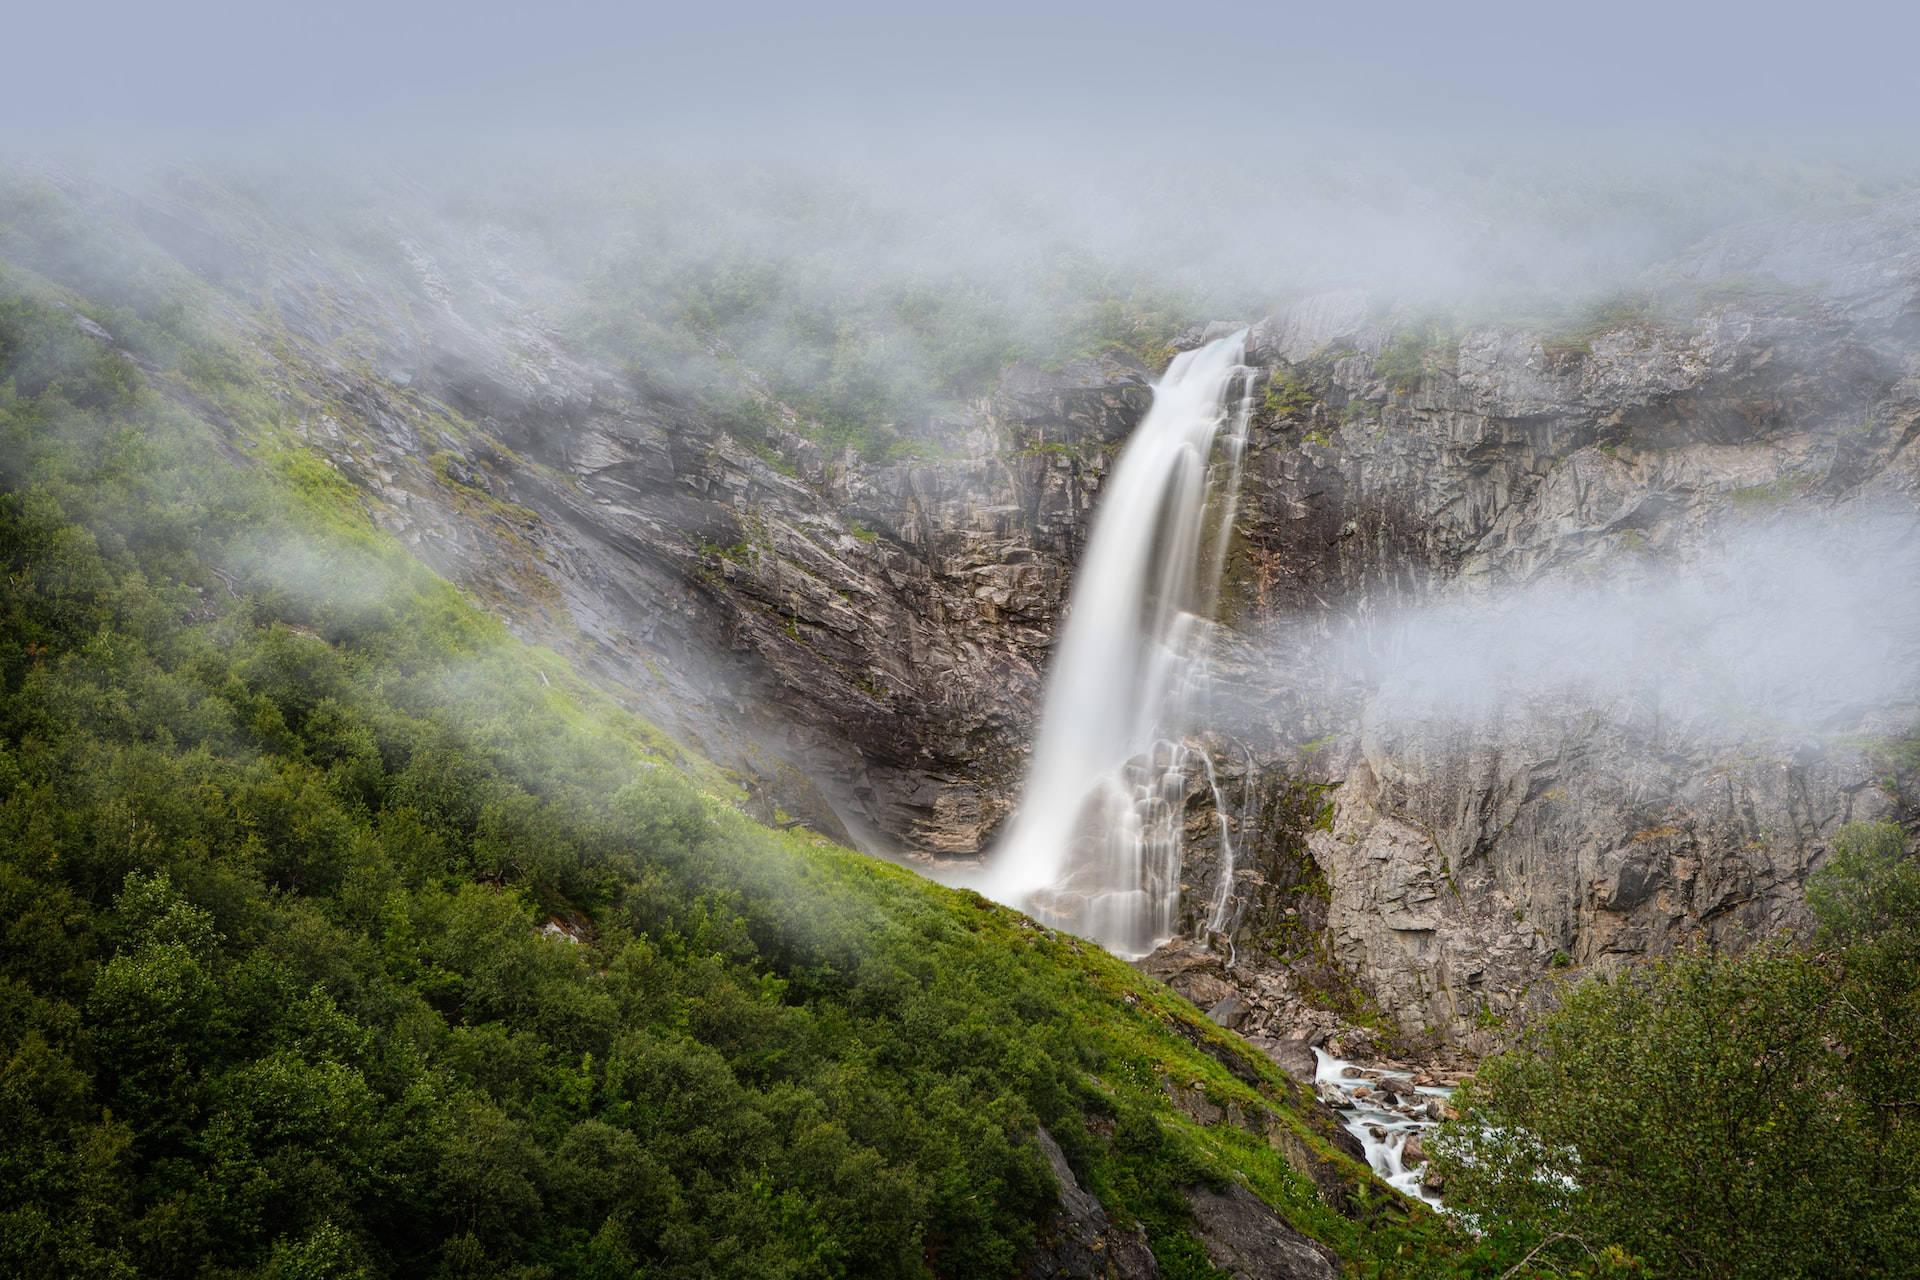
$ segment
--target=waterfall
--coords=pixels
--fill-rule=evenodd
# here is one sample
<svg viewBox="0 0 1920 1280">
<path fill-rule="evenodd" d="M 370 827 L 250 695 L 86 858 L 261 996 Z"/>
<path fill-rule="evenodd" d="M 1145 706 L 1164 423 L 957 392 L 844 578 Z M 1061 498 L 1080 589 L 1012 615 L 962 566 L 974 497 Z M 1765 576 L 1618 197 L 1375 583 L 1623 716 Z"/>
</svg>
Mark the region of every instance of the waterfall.
<svg viewBox="0 0 1920 1280">
<path fill-rule="evenodd" d="M 1211 620 L 1235 509 L 1240 465 L 1252 403 L 1242 331 L 1177 356 L 1154 388 L 1153 404 L 1122 452 L 1104 488 L 1055 652 L 1025 794 L 978 887 L 989 896 L 1128 957 L 1142 955 L 1173 935 L 1178 920 L 1187 772 L 1197 756 L 1211 774 L 1210 762 L 1185 740 L 1197 702 L 1203 697 L 1214 624 Z M 1243 392 L 1231 413 L 1225 402 L 1236 377 Z"/>
</svg>

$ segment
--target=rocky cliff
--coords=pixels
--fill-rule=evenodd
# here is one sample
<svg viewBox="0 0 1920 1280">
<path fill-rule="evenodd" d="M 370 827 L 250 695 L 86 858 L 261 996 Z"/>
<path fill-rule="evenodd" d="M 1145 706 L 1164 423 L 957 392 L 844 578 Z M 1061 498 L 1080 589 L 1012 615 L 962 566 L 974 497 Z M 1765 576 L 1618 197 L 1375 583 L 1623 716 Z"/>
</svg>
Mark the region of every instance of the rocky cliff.
<svg viewBox="0 0 1920 1280">
<path fill-rule="evenodd" d="M 1911 812 L 1913 704 L 1833 708 L 1817 731 L 1730 733 L 1726 725 L 1594 713 L 1594 704 L 1502 705 L 1498 690 L 1471 722 L 1388 716 L 1367 687 L 1330 699 L 1324 619 L 1365 617 L 1449 588 L 1468 591 L 1535 581 L 1657 574 L 1713 533 L 1805 505 L 1827 511 L 1911 511 L 1919 487 L 1915 206 L 1880 208 L 1838 226 L 1753 228 L 1715 242 L 1661 275 L 1665 301 L 1566 335 L 1490 325 L 1426 347 L 1411 370 L 1391 321 L 1369 321 L 1360 296 L 1322 298 L 1257 328 L 1256 352 L 1290 388 L 1255 449 L 1235 621 L 1250 654 L 1229 728 L 1244 742 L 1293 742 L 1300 752 L 1282 776 L 1325 784 L 1331 801 L 1295 838 L 1311 856 L 1308 911 L 1322 958 L 1355 977 L 1401 1031 L 1480 1045 L 1557 970 L 1615 966 L 1697 937 L 1728 945 L 1801 923 L 1800 886 L 1839 825 Z M 1304 881 L 1292 849 L 1241 872 L 1252 904 L 1271 865 L 1285 884 Z M 1281 983 L 1254 1011 L 1299 1026 L 1302 1012 Z M 1862 540 L 1859 556 L 1911 555 L 1910 527 L 1900 548 Z M 1164 961 L 1176 976 L 1207 971 L 1189 953 Z M 1314 708 L 1346 708 L 1318 724 Z"/>
<path fill-rule="evenodd" d="M 1911 706 L 1860 707 L 1816 733 L 1746 742 L 1638 720 L 1498 705 L 1475 723 L 1419 724 L 1382 714 L 1375 685 L 1329 659 L 1344 629 L 1413 601 L 1604 571 L 1649 575 L 1726 524 L 1786 507 L 1912 509 L 1920 481 L 1920 207 L 1909 200 L 1811 224 L 1752 227 L 1722 236 L 1646 281 L 1646 300 L 1551 326 L 1431 319 L 1363 291 L 1309 297 L 1253 326 L 1261 405 L 1250 439 L 1239 533 L 1230 551 L 1212 744 L 1229 812 L 1196 783 L 1190 810 L 1189 901 L 1205 902 L 1218 882 L 1222 832 L 1235 845 L 1233 928 L 1206 946 L 1175 947 L 1153 964 L 1255 1037 L 1293 1038 L 1367 1020 L 1437 1042 L 1481 1046 L 1558 972 L 1617 965 L 1699 936 L 1732 943 L 1798 922 L 1801 884 L 1840 824 L 1912 811 Z M 552 292 L 497 235 L 408 248 L 383 283 L 323 253 L 246 267 L 233 226 L 191 206 L 144 202 L 127 215 L 232 304 L 226 321 L 257 358 L 291 445 L 313 450 L 362 491 L 374 516 L 525 636 L 564 652 L 609 689 L 739 777 L 753 805 L 909 860 L 979 857 L 1016 799 L 1048 646 L 1107 466 L 1149 400 L 1150 371 L 1120 357 L 1006 371 L 994 393 L 936 423 L 917 458 L 886 464 L 822 447 L 801 416 L 740 373 L 783 426 L 745 442 L 695 399 L 583 355 Z"/>
</svg>

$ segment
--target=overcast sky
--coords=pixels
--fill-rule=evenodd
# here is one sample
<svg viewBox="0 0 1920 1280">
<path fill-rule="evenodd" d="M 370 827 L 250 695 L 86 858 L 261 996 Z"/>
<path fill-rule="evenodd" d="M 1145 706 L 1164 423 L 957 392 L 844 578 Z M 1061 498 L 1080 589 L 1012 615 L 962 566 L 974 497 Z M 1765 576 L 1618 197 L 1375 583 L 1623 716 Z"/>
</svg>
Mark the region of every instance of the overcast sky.
<svg viewBox="0 0 1920 1280">
<path fill-rule="evenodd" d="M 1096 132 L 1146 138 L 1193 130 L 1260 137 L 1300 128 L 1551 140 L 1558 130 L 1703 137 L 1809 131 L 1827 137 L 1895 136 L 1920 122 L 1913 52 L 1920 44 L 1920 6 L 1829 1 L 1818 5 L 1647 3 L 1402 3 L 1067 5 L 976 0 L 951 5 L 690 3 L 676 5 L 422 0 L 259 0 L 62 3 L 17 0 L 7 6 L 0 112 L 12 145 L 183 142 L 464 137 L 552 131 L 720 136 L 745 140 Z"/>
</svg>

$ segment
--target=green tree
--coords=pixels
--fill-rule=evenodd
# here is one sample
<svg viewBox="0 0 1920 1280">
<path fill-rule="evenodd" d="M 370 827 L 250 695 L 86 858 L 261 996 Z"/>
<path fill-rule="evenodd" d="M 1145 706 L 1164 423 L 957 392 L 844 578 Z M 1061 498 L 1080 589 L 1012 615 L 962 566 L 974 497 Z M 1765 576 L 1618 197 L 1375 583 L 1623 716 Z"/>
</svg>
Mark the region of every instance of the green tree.
<svg viewBox="0 0 1920 1280">
<path fill-rule="evenodd" d="M 1920 952 L 1920 870 L 1897 827 L 1851 827 L 1837 836 L 1833 856 L 1809 887 L 1823 950 L 1769 943 L 1735 955 L 1695 952 L 1577 986 L 1528 1030 L 1518 1049 L 1488 1061 L 1432 1145 L 1451 1202 L 1507 1237 L 1541 1269 L 1591 1267 L 1604 1249 L 1636 1259 L 1651 1276 L 1747 1278 L 1916 1275 L 1920 1169 L 1908 1111 L 1916 1065 L 1916 954 Z"/>
</svg>

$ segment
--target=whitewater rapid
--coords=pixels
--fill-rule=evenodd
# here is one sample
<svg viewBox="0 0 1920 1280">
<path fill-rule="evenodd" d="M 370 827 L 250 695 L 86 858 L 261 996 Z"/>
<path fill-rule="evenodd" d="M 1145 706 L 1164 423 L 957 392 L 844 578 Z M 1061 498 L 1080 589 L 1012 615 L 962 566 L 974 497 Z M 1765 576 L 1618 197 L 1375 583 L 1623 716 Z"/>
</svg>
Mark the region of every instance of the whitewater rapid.
<svg viewBox="0 0 1920 1280">
<path fill-rule="evenodd" d="M 1372 1172 L 1405 1194 L 1443 1208 L 1439 1193 L 1425 1185 L 1426 1162 L 1408 1159 L 1408 1143 L 1415 1138 L 1424 1139 L 1445 1113 L 1444 1106 L 1427 1102 L 1432 1098 L 1442 1105 L 1453 1095 L 1452 1087 L 1413 1084 L 1410 1073 L 1368 1066 L 1337 1058 L 1316 1047 L 1315 1092 L 1338 1113 L 1345 1128 L 1361 1141 Z"/>
</svg>

